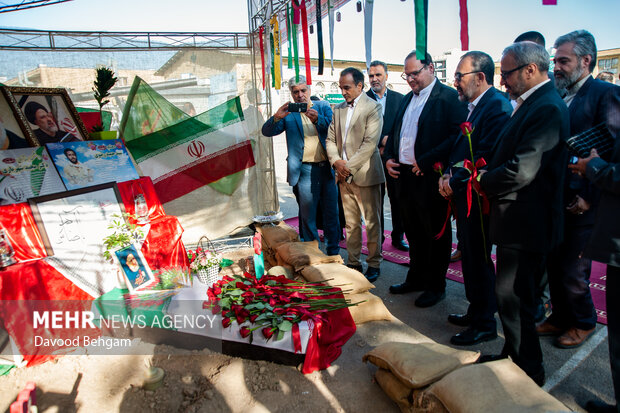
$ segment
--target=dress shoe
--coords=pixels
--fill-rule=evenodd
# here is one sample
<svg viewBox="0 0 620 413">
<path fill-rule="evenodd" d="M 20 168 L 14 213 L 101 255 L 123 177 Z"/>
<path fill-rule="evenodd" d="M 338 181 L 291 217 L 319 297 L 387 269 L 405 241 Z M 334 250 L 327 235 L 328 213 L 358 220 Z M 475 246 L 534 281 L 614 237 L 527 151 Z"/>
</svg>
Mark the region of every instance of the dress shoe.
<svg viewBox="0 0 620 413">
<path fill-rule="evenodd" d="M 392 242 L 392 246 L 398 250 L 403 251 L 409 251 L 409 246 L 404 240 L 400 239 L 398 240 L 393 240 Z"/>
<path fill-rule="evenodd" d="M 380 275 L 380 268 L 369 267 L 368 268 L 365 274 L 366 279 L 370 282 L 374 282 Z"/>
<path fill-rule="evenodd" d="M 585 410 L 589 413 L 617 413 L 617 409 L 616 405 L 611 405 L 599 400 L 589 400 L 585 406 Z"/>
<path fill-rule="evenodd" d="M 424 291 L 416 300 L 414 304 L 418 307 L 423 308 L 434 306 L 436 304 L 440 301 L 445 298 L 445 291 L 440 292 L 428 291 Z"/>
<path fill-rule="evenodd" d="M 450 258 L 450 262 L 455 262 L 461 260 L 462 256 L 462 254 L 460 250 L 457 249 L 453 252 L 452 253 Z"/>
<path fill-rule="evenodd" d="M 361 273 L 363 273 L 363 267 L 361 265 L 347 264 L 346 266 L 349 268 L 356 270 Z"/>
<path fill-rule="evenodd" d="M 493 355 L 487 354 L 489 355 L 481 355 L 477 362 L 478 363 L 483 363 L 496 361 L 508 358 L 508 356 L 503 354 L 499 354 Z"/>
<path fill-rule="evenodd" d="M 566 330 L 552 324 L 548 319 L 542 323 L 536 326 L 536 331 L 539 336 L 556 336 L 562 334 Z"/>
<path fill-rule="evenodd" d="M 558 347 L 563 348 L 576 348 L 582 345 L 594 332 L 595 328 L 587 330 L 583 330 L 573 327 L 572 327 L 555 340 L 554 344 Z"/>
<path fill-rule="evenodd" d="M 424 290 L 420 287 L 416 287 L 413 283 L 404 282 L 405 283 L 390 286 L 389 289 L 390 293 L 395 294 L 403 294 L 411 292 L 420 291 Z"/>
<path fill-rule="evenodd" d="M 497 338 L 497 332 L 494 330 L 486 331 L 476 329 L 478 328 L 470 327 L 465 330 L 451 337 L 450 342 L 455 345 L 462 345 L 466 346 L 476 344 L 481 342 L 493 340 L 493 339 Z"/>
<path fill-rule="evenodd" d="M 471 323 L 471 317 L 467 314 L 450 314 L 448 317 L 448 322 L 455 325 L 463 327 L 468 327 Z"/>
</svg>

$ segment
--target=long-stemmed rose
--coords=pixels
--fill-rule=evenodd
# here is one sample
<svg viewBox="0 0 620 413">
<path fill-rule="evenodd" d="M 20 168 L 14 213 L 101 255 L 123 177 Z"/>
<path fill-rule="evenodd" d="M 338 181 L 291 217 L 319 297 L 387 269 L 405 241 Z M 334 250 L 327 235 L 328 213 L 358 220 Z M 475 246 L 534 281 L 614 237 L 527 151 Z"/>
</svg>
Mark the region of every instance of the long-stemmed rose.
<svg viewBox="0 0 620 413">
<path fill-rule="evenodd" d="M 203 308 L 209 308 L 215 314 L 222 314 L 222 326 L 228 328 L 234 319 L 241 326 L 240 331 L 241 336 L 253 340 L 253 332 L 259 328 L 265 338 L 269 339 L 275 335 L 277 340 L 281 339 L 285 332 L 292 330 L 295 324 L 307 319 L 320 320 L 326 311 L 335 310 L 355 305 L 344 299 L 340 289 L 318 283 L 308 283 L 292 281 L 283 276 L 264 275 L 260 280 L 246 272 L 244 275 L 225 276 L 208 289 L 207 294 L 209 301 L 203 302 Z M 249 321 L 254 326 L 241 325 Z"/>
</svg>

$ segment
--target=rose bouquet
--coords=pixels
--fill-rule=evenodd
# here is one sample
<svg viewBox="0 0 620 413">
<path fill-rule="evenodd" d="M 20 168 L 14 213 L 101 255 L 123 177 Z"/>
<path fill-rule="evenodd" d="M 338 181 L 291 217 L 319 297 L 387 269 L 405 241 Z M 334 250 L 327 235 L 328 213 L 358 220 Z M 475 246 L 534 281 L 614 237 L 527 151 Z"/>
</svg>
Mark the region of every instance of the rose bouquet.
<svg viewBox="0 0 620 413">
<path fill-rule="evenodd" d="M 275 335 L 275 340 L 279 340 L 283 337 L 285 332 L 298 330 L 298 322 L 305 320 L 319 321 L 325 312 L 349 307 L 358 303 L 352 304 L 342 296 L 340 289 L 318 283 L 309 283 L 292 281 L 283 276 L 265 275 L 259 279 L 245 272 L 244 276 L 235 275 L 231 276 L 225 276 L 207 290 L 208 301 L 204 302 L 203 307 L 211 309 L 213 314 L 221 314 L 223 328 L 229 327 L 234 319 L 241 326 L 240 333 L 242 337 L 249 337 L 251 344 L 254 330 L 260 329 L 263 336 L 268 340 Z"/>
<path fill-rule="evenodd" d="M 187 251 L 188 258 L 190 265 L 190 269 L 195 272 L 202 270 L 207 270 L 212 267 L 219 266 L 222 260 L 222 255 L 214 251 L 205 250 L 199 247 L 195 250 L 191 250 L 191 249 Z"/>
</svg>

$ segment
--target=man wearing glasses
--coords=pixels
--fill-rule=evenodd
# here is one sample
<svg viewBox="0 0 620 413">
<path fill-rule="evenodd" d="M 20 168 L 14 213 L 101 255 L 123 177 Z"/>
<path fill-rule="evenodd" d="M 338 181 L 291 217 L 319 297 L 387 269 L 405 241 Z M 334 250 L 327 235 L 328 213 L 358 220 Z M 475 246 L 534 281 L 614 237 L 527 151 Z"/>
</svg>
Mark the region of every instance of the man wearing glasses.
<svg viewBox="0 0 620 413">
<path fill-rule="evenodd" d="M 481 362 L 509 356 L 540 386 L 545 382 L 542 354 L 535 324 L 537 282 L 543 274 L 547 253 L 558 244 L 562 237 L 563 208 L 562 191 L 567 152 L 563 142 L 569 137 L 569 122 L 567 108 L 548 77 L 549 55 L 543 47 L 531 42 L 519 42 L 508 46 L 503 52 L 501 63 L 501 83 L 517 104 L 508 122 L 498 137 L 486 173 L 482 172 L 479 182 L 482 190 L 491 200 L 490 225 L 490 241 L 497 245 L 496 298 L 505 336 L 505 344 L 499 356 L 482 356 Z"/>
<path fill-rule="evenodd" d="M 482 341 L 491 340 L 497 338 L 495 315 L 496 309 L 495 290 L 495 268 L 490 256 L 491 248 L 488 233 L 489 226 L 488 215 L 482 216 L 480 206 L 475 195 L 471 197 L 468 206 L 468 191 L 471 191 L 470 170 L 454 165 L 465 160 L 474 163 L 480 159 L 489 160 L 490 153 L 500 132 L 508 120 L 513 109 L 509 101 L 493 87 L 495 64 L 488 54 L 477 51 L 471 51 L 462 56 L 455 74 L 455 85 L 461 101 L 468 102 L 469 115 L 466 120 L 472 124 L 471 141 L 462 132 L 457 138 L 450 154 L 450 170 L 439 181 L 439 191 L 442 196 L 452 199 L 455 211 L 459 242 L 462 253 L 462 267 L 466 294 L 469 304 L 466 314 L 452 314 L 448 316 L 448 322 L 468 328 L 450 339 L 453 345 L 472 345 Z"/>
<path fill-rule="evenodd" d="M 450 147 L 458 133 L 460 123 L 466 119 L 466 107 L 458 101 L 458 95 L 455 90 L 440 83 L 434 75 L 434 65 L 428 53 L 423 60 L 417 60 L 415 51 L 409 54 L 405 60 L 403 77 L 413 90 L 403 98 L 385 148 L 384 155 L 388 172 L 396 181 L 396 190 L 401 204 L 401 215 L 406 236 L 412 245 L 410 252 L 410 266 L 405 283 L 390 286 L 390 293 L 400 294 L 416 291 L 424 291 L 414 303 L 419 307 L 431 307 L 445 297 L 445 276 L 449 263 L 451 251 L 451 231 L 449 225 L 437 239 L 447 218 L 448 202 L 437 191 L 438 171 L 434 172 L 434 165 L 439 162 L 443 164 L 442 170 L 447 166 Z"/>
</svg>

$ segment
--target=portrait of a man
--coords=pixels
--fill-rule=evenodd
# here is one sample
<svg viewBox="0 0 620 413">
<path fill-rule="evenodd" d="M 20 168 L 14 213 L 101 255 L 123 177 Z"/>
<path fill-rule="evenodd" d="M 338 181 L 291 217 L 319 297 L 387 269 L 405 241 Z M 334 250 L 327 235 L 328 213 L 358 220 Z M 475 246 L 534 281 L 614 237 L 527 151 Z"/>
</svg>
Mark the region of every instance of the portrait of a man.
<svg viewBox="0 0 620 413">
<path fill-rule="evenodd" d="M 136 245 L 130 245 L 115 252 L 115 254 L 124 272 L 127 286 L 131 291 L 145 289 L 155 281 L 155 279 L 148 267 L 145 260 Z"/>
<path fill-rule="evenodd" d="M 71 133 L 60 129 L 56 120 L 52 112 L 48 108 L 36 101 L 30 101 L 22 108 L 27 121 L 38 128 L 33 128 L 33 133 L 41 145 L 48 143 L 61 142 L 68 142 L 78 141 L 82 140 L 78 138 Z"/>
<path fill-rule="evenodd" d="M 79 162 L 77 154 L 72 148 L 67 148 L 63 151 L 69 163 L 63 167 L 63 174 L 69 181 L 72 185 L 82 185 L 94 181 L 94 170 L 83 165 Z"/>
</svg>

